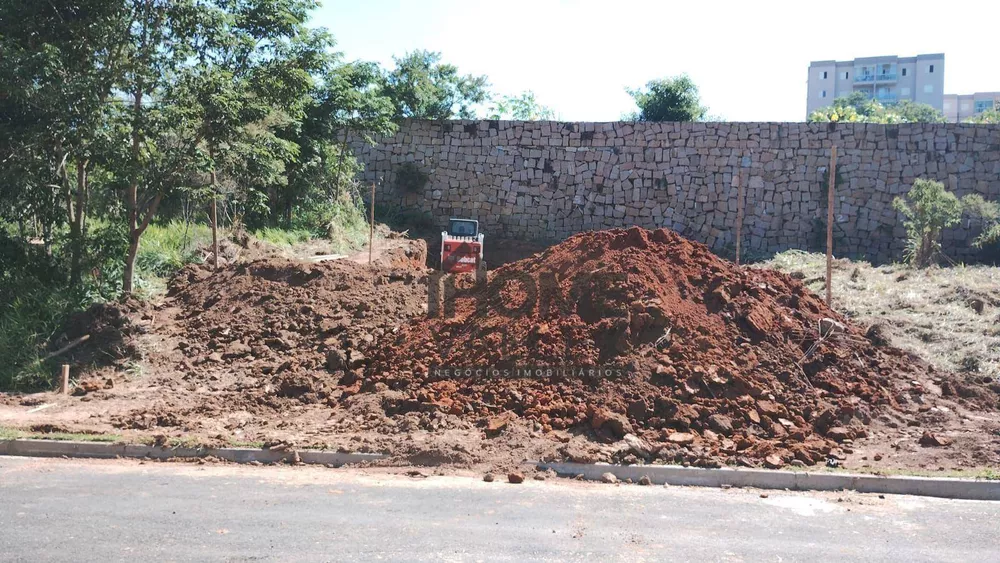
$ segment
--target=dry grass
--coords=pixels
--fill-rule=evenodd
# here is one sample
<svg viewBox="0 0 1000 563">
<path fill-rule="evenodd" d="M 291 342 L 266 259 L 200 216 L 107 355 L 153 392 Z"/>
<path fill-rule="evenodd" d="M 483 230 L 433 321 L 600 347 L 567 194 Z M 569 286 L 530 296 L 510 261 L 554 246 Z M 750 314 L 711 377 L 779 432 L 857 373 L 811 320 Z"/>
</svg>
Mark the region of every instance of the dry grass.
<svg viewBox="0 0 1000 563">
<path fill-rule="evenodd" d="M 834 262 L 833 281 L 834 308 L 865 327 L 879 322 L 885 325 L 894 345 L 914 353 L 943 370 L 1000 377 L 1000 268 L 989 266 L 959 266 L 919 270 L 903 265 L 872 266 L 868 263 L 839 259 Z M 810 289 L 821 295 L 825 292 L 825 255 L 788 250 L 759 265 L 790 273 L 799 272 Z"/>
</svg>

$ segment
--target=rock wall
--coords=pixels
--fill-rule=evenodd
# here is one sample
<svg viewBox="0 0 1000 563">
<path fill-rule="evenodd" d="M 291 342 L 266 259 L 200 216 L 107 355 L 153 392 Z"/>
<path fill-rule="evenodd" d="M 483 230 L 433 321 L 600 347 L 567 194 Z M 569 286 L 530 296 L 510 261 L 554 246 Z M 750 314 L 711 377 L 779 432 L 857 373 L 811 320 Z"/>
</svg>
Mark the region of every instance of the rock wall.
<svg viewBox="0 0 1000 563">
<path fill-rule="evenodd" d="M 835 254 L 882 262 L 900 258 L 904 245 L 902 219 L 892 207 L 893 198 L 906 192 L 916 177 L 939 179 L 959 195 L 976 192 L 993 199 L 1000 198 L 1000 126 L 908 124 L 902 125 L 770 123 L 586 123 L 491 121 L 407 121 L 393 137 L 379 138 L 375 147 L 353 137 L 349 144 L 365 167 L 363 181 L 378 183 L 377 202 L 380 206 L 400 206 L 428 214 L 442 227 L 450 216 L 478 219 L 486 235 L 557 241 L 579 231 L 625 226 L 667 227 L 725 254 L 735 247 L 738 183 L 742 177 L 745 188 L 743 239 L 744 257 L 761 256 L 790 248 L 819 249 L 824 245 L 830 146 L 837 145 L 838 186 L 835 192 Z M 966 221 L 945 233 L 945 251 L 958 258 L 972 255 L 967 243 L 978 227 Z M 412 179 L 426 174 L 424 186 Z"/>
</svg>

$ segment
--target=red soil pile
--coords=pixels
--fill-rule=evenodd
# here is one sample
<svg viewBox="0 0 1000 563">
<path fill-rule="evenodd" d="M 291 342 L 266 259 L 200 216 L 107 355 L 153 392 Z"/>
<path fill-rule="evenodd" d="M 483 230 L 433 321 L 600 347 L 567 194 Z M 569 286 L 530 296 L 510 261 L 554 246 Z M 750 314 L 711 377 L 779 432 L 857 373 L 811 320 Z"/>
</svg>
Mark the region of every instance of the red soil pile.
<svg viewBox="0 0 1000 563">
<path fill-rule="evenodd" d="M 643 445 L 630 449 L 643 457 L 708 466 L 732 463 L 778 467 L 797 459 L 806 466 L 826 461 L 840 442 L 865 436 L 867 424 L 879 409 L 895 409 L 893 385 L 929 368 L 898 350 L 872 345 L 863 334 L 795 279 L 774 271 L 738 267 L 670 231 L 634 229 L 581 233 L 531 258 L 506 265 L 492 273 L 489 283 L 458 293 L 454 316 L 418 320 L 383 345 L 366 377 L 344 394 L 389 388 L 402 398 L 385 407 L 394 412 L 435 409 L 488 422 L 512 415 L 539 422 L 544 430 L 583 429 L 591 438 L 611 442 L 633 433 Z M 533 366 L 611 367 L 610 373 L 560 372 L 521 374 L 514 369 Z M 499 372 L 450 373 L 447 367 L 498 368 Z"/>
<path fill-rule="evenodd" d="M 203 266 L 188 266 L 171 281 L 168 304 L 181 310 L 172 313 L 171 326 L 160 330 L 177 338 L 173 345 L 182 358 L 170 354 L 160 358 L 170 367 L 181 368 L 188 383 L 209 382 L 220 391 L 234 392 L 233 401 L 280 409 L 290 403 L 323 402 L 343 378 L 351 382 L 367 363 L 371 348 L 401 323 L 426 311 L 426 271 L 414 268 L 409 257 L 394 254 L 373 267 L 346 261 L 332 261 L 312 264 L 269 258 L 231 266 L 214 272 Z"/>
</svg>

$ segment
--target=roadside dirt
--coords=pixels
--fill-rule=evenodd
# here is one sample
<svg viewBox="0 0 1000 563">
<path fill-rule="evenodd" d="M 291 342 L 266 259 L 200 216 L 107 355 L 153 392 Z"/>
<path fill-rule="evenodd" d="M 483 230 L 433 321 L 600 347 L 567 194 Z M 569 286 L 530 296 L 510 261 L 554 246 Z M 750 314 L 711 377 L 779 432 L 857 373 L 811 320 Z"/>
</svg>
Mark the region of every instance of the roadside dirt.
<svg viewBox="0 0 1000 563">
<path fill-rule="evenodd" d="M 124 316 L 103 312 L 93 318 L 121 324 L 123 343 L 112 362 L 93 362 L 79 382 L 80 396 L 58 397 L 50 393 L 0 399 L 0 425 L 43 431 L 108 432 L 165 443 L 329 448 L 392 454 L 392 462 L 504 471 L 529 459 L 735 465 L 763 467 L 841 465 L 849 468 L 953 470 L 995 466 L 1000 460 L 1000 417 L 996 414 L 998 388 L 938 371 L 902 351 L 873 344 L 864 330 L 838 315 L 795 279 L 773 271 L 739 268 L 669 231 L 632 229 L 579 234 L 549 249 L 491 272 L 487 286 L 459 290 L 454 316 L 428 318 L 426 246 L 403 238 L 382 244 L 371 267 L 366 251 L 339 261 L 316 262 L 250 254 L 214 272 L 203 266 L 188 266 L 174 278 L 164 299 L 152 306 L 126 305 Z M 581 367 L 582 373 L 457 374 L 440 370 L 460 367 Z M 608 366 L 609 374 L 587 372 L 593 366 Z"/>
</svg>

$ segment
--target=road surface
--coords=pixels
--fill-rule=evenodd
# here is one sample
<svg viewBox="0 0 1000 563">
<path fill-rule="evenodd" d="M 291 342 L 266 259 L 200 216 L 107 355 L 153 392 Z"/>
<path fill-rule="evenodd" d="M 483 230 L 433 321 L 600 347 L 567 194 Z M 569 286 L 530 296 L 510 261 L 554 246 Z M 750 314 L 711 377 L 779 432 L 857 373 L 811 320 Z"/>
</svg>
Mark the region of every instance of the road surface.
<svg viewBox="0 0 1000 563">
<path fill-rule="evenodd" d="M 96 461 L 0 457 L 0 561 L 318 561 L 351 560 L 471 561 L 582 560 L 801 561 L 832 560 L 903 561 L 997 561 L 1000 557 L 1000 503 L 837 493 L 796 493 L 752 490 L 613 485 L 562 480 L 486 483 L 473 476 L 413 478 L 384 471 L 121 461 Z"/>
</svg>

